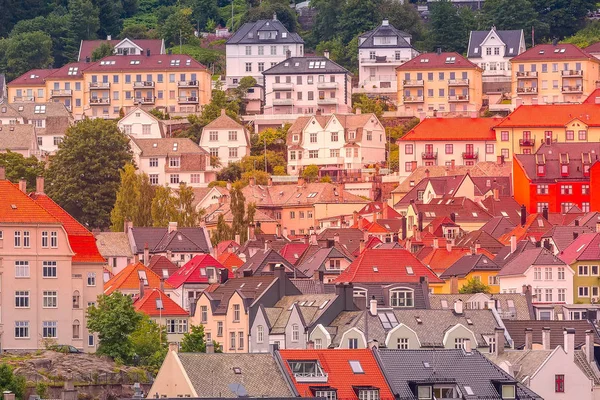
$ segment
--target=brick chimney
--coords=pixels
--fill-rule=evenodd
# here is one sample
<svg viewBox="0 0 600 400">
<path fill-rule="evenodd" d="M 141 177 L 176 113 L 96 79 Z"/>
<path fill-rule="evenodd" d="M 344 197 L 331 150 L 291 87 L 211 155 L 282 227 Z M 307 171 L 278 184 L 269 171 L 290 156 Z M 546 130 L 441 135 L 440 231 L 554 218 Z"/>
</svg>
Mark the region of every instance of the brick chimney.
<svg viewBox="0 0 600 400">
<path fill-rule="evenodd" d="M 28 192 L 27 191 L 27 184 L 26 180 L 22 179 L 20 180 L 19 181 L 19 189 L 24 193 Z"/>
<path fill-rule="evenodd" d="M 44 192 L 44 177 L 40 176 L 36 177 L 36 193 L 41 194 L 45 193 Z"/>
<path fill-rule="evenodd" d="M 542 330 L 542 348 L 545 350 L 551 350 L 550 339 L 551 328 L 549 327 L 543 327 Z"/>
<path fill-rule="evenodd" d="M 173 221 L 168 223 L 168 233 L 170 233 L 177 230 L 178 223 L 175 221 Z"/>
<path fill-rule="evenodd" d="M 0 180 L 5 180 L 6 178 L 6 172 L 5 167 L 1 166 L 0 167 Z"/>
</svg>

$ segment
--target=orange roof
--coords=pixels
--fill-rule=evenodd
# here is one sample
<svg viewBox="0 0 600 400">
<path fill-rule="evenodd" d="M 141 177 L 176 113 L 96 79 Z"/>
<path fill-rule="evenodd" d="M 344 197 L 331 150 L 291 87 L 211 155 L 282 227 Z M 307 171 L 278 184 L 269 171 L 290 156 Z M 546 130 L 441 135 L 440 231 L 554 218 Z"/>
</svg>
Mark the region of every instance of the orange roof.
<svg viewBox="0 0 600 400">
<path fill-rule="evenodd" d="M 479 69 L 479 67 L 461 55 L 455 52 L 442 52 L 440 53 L 424 53 L 404 63 L 396 68 L 396 70 L 423 70 L 446 69 L 462 70 L 465 69 Z M 448 62 L 450 58 L 452 62 Z"/>
<path fill-rule="evenodd" d="M 496 140 L 495 132 L 492 128 L 501 122 L 502 118 L 426 118 L 400 139 L 400 141 L 446 141 L 450 140 L 457 141 L 490 140 Z"/>
<path fill-rule="evenodd" d="M 244 261 L 239 258 L 235 253 L 228 252 L 220 255 L 217 260 L 218 261 L 225 267 L 229 270 L 233 270 L 233 268 L 237 268 L 241 267 L 244 263 Z"/>
<path fill-rule="evenodd" d="M 0 220 L 4 223 L 45 223 L 58 225 L 61 223 L 37 203 L 19 189 L 18 185 L 14 184 L 7 180 L 0 180 Z"/>
<path fill-rule="evenodd" d="M 516 61 L 532 61 L 555 60 L 583 60 L 588 59 L 598 62 L 595 58 L 586 51 L 573 44 L 561 43 L 556 45 L 552 44 L 539 44 L 514 57 L 510 60 L 512 64 Z"/>
<path fill-rule="evenodd" d="M 522 105 L 516 108 L 515 111 L 505 118 L 496 126 L 497 128 L 512 127 L 564 127 L 571 121 L 578 118 L 588 126 L 600 126 L 600 105 L 596 104 L 557 104 L 555 105 Z"/>
<path fill-rule="evenodd" d="M 441 275 L 449 267 L 464 256 L 471 254 L 471 249 L 465 248 L 453 247 L 449 252 L 447 247 L 440 247 L 428 253 L 421 261 L 432 269 L 437 275 Z M 487 256 L 492 260 L 495 256 L 485 249 L 479 249 L 477 254 L 483 254 Z"/>
<path fill-rule="evenodd" d="M 134 304 L 135 310 L 143 313 L 151 317 L 168 316 L 189 316 L 189 313 L 181 307 L 167 295 L 159 289 L 152 289 L 145 292 L 144 296 L 140 299 L 137 299 Z M 162 300 L 162 311 L 157 306 L 157 300 Z"/>
<path fill-rule="evenodd" d="M 300 397 L 314 397 L 314 389 L 320 387 L 326 387 L 337 390 L 337 399 L 359 399 L 355 387 L 373 387 L 379 389 L 379 398 L 383 400 L 393 400 L 394 396 L 371 350 L 367 349 L 324 349 L 322 350 L 280 350 L 280 354 L 286 366 L 286 370 L 293 382 Z M 303 360 L 318 361 L 324 373 L 329 375 L 326 383 L 298 383 L 290 368 L 289 361 Z M 355 373 L 349 361 L 355 361 L 359 363 L 362 371 Z"/>
<path fill-rule="evenodd" d="M 600 88 L 596 88 L 583 102 L 583 104 L 598 104 L 600 103 L 596 100 L 600 97 Z"/>
<path fill-rule="evenodd" d="M 516 236 L 517 242 L 524 240 L 528 240 L 532 238 L 536 241 L 540 241 L 542 236 L 552 228 L 552 226 L 541 214 L 533 213 L 527 217 L 525 225 L 518 225 L 511 231 L 504 234 L 498 238 L 499 242 L 505 245 L 509 245 L 511 236 Z"/>
<path fill-rule="evenodd" d="M 139 290 L 140 280 L 140 275 L 137 271 L 145 271 L 148 284 L 144 286 L 148 289 L 160 289 L 160 285 L 161 277 L 140 262 L 130 264 L 124 269 L 104 284 L 104 294 L 109 295 L 115 291 L 120 290 Z M 164 286 L 166 288 L 172 288 L 172 285 L 165 281 Z"/>
</svg>

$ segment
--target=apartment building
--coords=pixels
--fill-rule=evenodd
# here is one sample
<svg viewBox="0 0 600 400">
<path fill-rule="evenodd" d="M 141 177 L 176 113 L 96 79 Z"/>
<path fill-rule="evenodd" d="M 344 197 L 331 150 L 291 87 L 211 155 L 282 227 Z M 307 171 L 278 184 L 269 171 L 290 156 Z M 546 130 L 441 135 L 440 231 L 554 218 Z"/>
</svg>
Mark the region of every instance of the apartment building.
<svg viewBox="0 0 600 400">
<path fill-rule="evenodd" d="M 223 168 L 233 162 L 239 161 L 244 157 L 250 154 L 250 139 L 245 127 L 230 117 L 226 115 L 225 110 L 221 110 L 221 115 L 204 127 L 201 136 L 199 145 L 213 157 L 217 157 L 220 163 Z"/>
<path fill-rule="evenodd" d="M 346 113 L 351 112 L 352 106 L 351 96 L 352 92 L 351 73 L 347 70 L 328 58 L 328 53 L 323 57 L 290 57 L 263 72 L 264 80 L 264 114 L 312 114 L 320 110 L 323 114 L 336 113 Z"/>
<path fill-rule="evenodd" d="M 152 54 L 165 54 L 165 45 L 163 39 L 135 39 L 125 38 L 121 40 L 117 39 L 114 39 L 109 35 L 106 40 L 81 40 L 77 61 L 81 62 L 87 59 L 91 59 L 93 51 L 102 45 L 106 43 L 113 47 L 113 51 L 115 55 L 141 55 L 150 50 Z"/>
<path fill-rule="evenodd" d="M 498 118 L 458 118 L 426 118 L 405 135 L 398 140 L 400 169 L 399 173 L 401 177 L 407 177 L 418 167 L 444 166 L 451 168 L 458 166 L 472 166 L 481 161 L 496 161 L 496 136 L 493 128 L 502 120 Z"/>
<path fill-rule="evenodd" d="M 600 76 L 600 60 L 573 44 L 540 44 L 511 59 L 512 80 L 511 93 L 513 105 L 533 104 L 582 103 L 596 88 L 596 83 Z"/>
<path fill-rule="evenodd" d="M 459 54 L 439 51 L 435 53 L 425 53 L 418 56 L 396 68 L 398 84 L 398 115 L 419 117 L 441 115 L 465 115 L 479 112 L 482 104 L 482 69 Z"/>
<path fill-rule="evenodd" d="M 386 158 L 385 150 L 386 134 L 383 126 L 374 114 L 361 114 L 359 109 L 356 114 L 343 114 L 300 116 L 287 132 L 288 159 L 288 175 L 298 175 L 307 165 L 316 165 L 322 168 L 337 169 L 360 169 L 366 164 L 374 164 L 383 162 Z"/>
<path fill-rule="evenodd" d="M 14 80 L 8 84 L 9 103 L 20 103 L 25 102 L 44 103 L 48 101 L 60 101 L 73 113 L 76 121 L 85 117 L 114 119 L 118 118 L 121 112 L 127 113 L 138 105 L 148 109 L 156 108 L 174 115 L 187 115 L 199 111 L 202 105 L 207 104 L 211 97 L 211 81 L 210 74 L 204 66 L 188 56 L 182 55 L 164 55 L 147 53 L 139 55 L 113 55 L 96 62 L 73 63 L 56 70 L 32 70 Z"/>
<path fill-rule="evenodd" d="M 285 26 L 274 15 L 272 20 L 261 20 L 243 25 L 226 41 L 226 64 L 227 88 L 237 87 L 241 78 L 248 76 L 254 77 L 259 85 L 264 84 L 262 72 L 276 65 L 286 59 L 288 51 L 291 57 L 304 57 L 304 41 L 297 33 L 289 32 Z"/>
<path fill-rule="evenodd" d="M 393 97 L 397 90 L 397 79 L 395 68 L 419 54 L 411 45 L 412 36 L 406 32 L 398 30 L 385 19 L 378 27 L 359 36 L 358 56 L 359 66 L 359 82 L 356 91 L 360 93 L 383 94 Z"/>
</svg>

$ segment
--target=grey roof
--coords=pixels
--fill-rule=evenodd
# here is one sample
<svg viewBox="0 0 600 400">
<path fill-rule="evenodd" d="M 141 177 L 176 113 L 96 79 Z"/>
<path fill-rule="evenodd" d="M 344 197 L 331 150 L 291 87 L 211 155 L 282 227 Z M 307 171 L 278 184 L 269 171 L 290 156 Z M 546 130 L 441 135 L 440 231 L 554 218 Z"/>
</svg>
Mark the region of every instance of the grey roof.
<svg viewBox="0 0 600 400">
<path fill-rule="evenodd" d="M 495 216 L 485 224 L 481 228 L 481 230 L 487 233 L 494 238 L 497 239 L 506 233 L 510 232 L 514 229 L 516 225 L 507 217 Z"/>
<path fill-rule="evenodd" d="M 521 38 L 523 34 L 523 30 L 495 30 L 499 37 L 506 45 L 504 57 L 513 57 L 517 55 L 519 51 L 521 42 Z M 468 58 L 481 58 L 481 48 L 477 54 L 474 49 L 480 47 L 482 43 L 491 31 L 470 31 L 469 47 L 467 53 Z M 513 52 L 509 52 L 512 48 Z"/>
<path fill-rule="evenodd" d="M 273 275 L 273 268 L 265 269 L 265 266 L 271 266 L 276 264 L 280 264 L 286 268 L 286 272 L 290 277 L 299 278 L 305 278 L 306 276 L 299 270 L 276 251 L 270 248 L 265 251 L 263 248 L 259 250 L 237 270 L 241 273 L 244 271 L 251 271 L 253 275 Z"/>
<path fill-rule="evenodd" d="M 526 295 L 519 293 L 508 293 L 486 294 L 480 293 L 478 294 L 429 294 L 429 300 L 431 309 L 452 309 L 455 301 L 460 299 L 468 310 L 471 306 L 471 302 L 477 300 L 474 298 L 484 296 L 490 300 L 494 300 L 497 312 L 504 318 L 514 320 L 533 320 L 535 315 L 531 304 Z"/>
<path fill-rule="evenodd" d="M 325 293 L 325 284 L 317 280 L 309 279 L 295 279 L 291 279 L 291 281 L 297 288 L 302 294 L 320 294 Z"/>
<path fill-rule="evenodd" d="M 233 398 L 242 397 L 239 389 L 243 388 L 248 396 L 277 398 L 282 397 L 291 397 L 295 395 L 272 354 L 232 354 L 222 353 L 209 354 L 201 353 L 179 353 L 178 357 L 192 384 L 199 397 L 216 397 Z M 236 373 L 234 368 L 240 368 L 240 374 Z"/>
<path fill-rule="evenodd" d="M 564 266 L 568 267 L 565 262 L 554 256 L 554 254 L 545 248 L 541 247 L 539 248 L 529 249 L 521 252 L 518 257 L 515 257 L 505 265 L 502 268 L 498 273 L 498 276 L 507 276 L 524 274 L 531 266 Z"/>
<path fill-rule="evenodd" d="M 595 227 L 579 226 L 554 226 L 551 230 L 542 235 L 542 241 L 547 238 L 551 238 L 556 246 L 556 250 L 561 251 L 565 250 L 574 240 L 574 232 L 579 236 L 585 233 L 591 233 L 595 232 Z"/>
<path fill-rule="evenodd" d="M 125 232 L 101 232 L 95 234 L 96 242 L 100 254 L 104 257 L 125 257 L 132 258 L 133 256 L 127 235 Z"/>
<path fill-rule="evenodd" d="M 412 36 L 406 32 L 398 30 L 393 26 L 388 24 L 384 25 L 383 23 L 374 29 L 359 36 L 359 40 L 365 39 L 359 46 L 359 48 L 407 48 L 412 47 L 406 38 L 410 39 Z M 383 36 L 390 37 L 397 37 L 397 44 L 381 45 L 374 45 L 374 38 Z"/>
<path fill-rule="evenodd" d="M 332 60 L 322 56 L 308 56 L 306 57 L 291 57 L 264 71 L 262 75 L 281 75 L 304 74 L 351 74 L 348 70 L 333 61 Z M 324 62 L 324 68 L 315 68 L 310 66 Z"/>
<path fill-rule="evenodd" d="M 398 399 L 417 399 L 416 390 L 411 388 L 418 384 L 452 383 L 457 385 L 464 399 L 503 399 L 495 383 L 517 383 L 517 399 L 540 399 L 542 398 L 523 385 L 516 382 L 513 378 L 491 362 L 477 350 L 467 353 L 461 349 L 427 350 L 411 350 L 383 349 L 375 353 L 392 390 Z M 472 396 L 466 388 L 467 386 L 473 392 Z"/>
<path fill-rule="evenodd" d="M 515 253 L 511 253 L 511 246 L 509 245 L 499 250 L 494 260 L 497 264 L 503 266 L 510 262 L 522 252 L 528 249 L 535 249 L 535 244 L 528 240 L 524 240 L 517 242 Z"/>
<path fill-rule="evenodd" d="M 279 21 L 274 19 L 272 20 L 261 20 L 250 23 L 246 23 L 235 32 L 228 40 L 226 44 L 255 44 L 294 43 L 304 43 L 304 40 L 296 33 L 289 32 L 285 26 Z M 278 31 L 276 39 L 259 39 L 258 31 Z M 284 38 L 283 32 L 286 34 Z"/>
<path fill-rule="evenodd" d="M 21 124 L 17 125 L 0 125 L 0 152 L 4 152 L 6 150 L 32 150 L 37 149 L 35 130 L 33 125 L 27 124 Z"/>
<path fill-rule="evenodd" d="M 484 354 L 488 359 L 497 365 L 503 362 L 508 362 L 514 367 L 515 375 L 515 379 L 521 382 L 528 377 L 530 378 L 547 359 L 552 354 L 553 350 L 509 350 L 497 355 L 493 353 Z"/>
<path fill-rule="evenodd" d="M 448 279 L 454 276 L 463 278 L 473 271 L 498 271 L 501 267 L 484 254 L 470 254 L 462 257 L 444 271 L 439 277 L 443 279 Z"/>
<path fill-rule="evenodd" d="M 265 308 L 271 327 L 271 334 L 284 334 L 289 318 L 292 313 L 291 305 L 296 304 L 305 323 L 306 327 L 310 327 L 327 309 L 330 304 L 338 297 L 334 294 L 311 294 L 307 295 L 302 295 L 284 296 L 271 308 Z"/>
<path fill-rule="evenodd" d="M 133 227 L 131 230 L 134 242 L 132 247 L 137 254 L 143 253 L 146 242 L 147 243 L 151 253 L 162 252 L 169 250 L 173 252 L 200 252 L 209 253 L 209 246 L 206 240 L 205 229 L 200 227 L 194 228 L 179 228 L 175 231 L 169 234 L 167 228 L 141 227 Z M 178 239 L 181 234 L 181 241 Z"/>
<path fill-rule="evenodd" d="M 471 232 L 461 237 L 456 241 L 455 246 L 469 248 L 473 247 L 477 244 L 479 244 L 481 249 L 484 249 L 488 251 L 493 254 L 495 254 L 505 246 L 495 238 L 485 231 L 480 229 L 480 230 Z"/>
<path fill-rule="evenodd" d="M 369 299 L 373 298 L 377 301 L 378 307 L 389 307 L 389 296 L 386 295 L 390 289 L 398 287 L 409 288 L 414 290 L 414 309 L 425 309 L 429 308 L 428 295 L 428 285 L 415 282 L 393 283 L 367 283 L 355 282 L 353 284 L 356 289 L 363 289 L 367 291 L 367 296 L 365 297 Z M 367 308 L 366 299 L 358 296 L 354 301 L 356 307 L 361 310 Z M 335 293 L 335 284 L 324 284 L 325 293 Z"/>
<path fill-rule="evenodd" d="M 320 270 L 324 270 L 326 261 L 330 258 L 345 258 L 351 263 L 353 259 L 344 254 L 339 250 L 334 247 L 329 248 L 322 248 L 315 252 L 310 258 L 306 259 L 299 265 L 297 267 L 303 274 L 309 277 L 313 277 L 314 273 Z M 328 273 L 332 273 L 332 271 L 328 271 Z"/>
</svg>

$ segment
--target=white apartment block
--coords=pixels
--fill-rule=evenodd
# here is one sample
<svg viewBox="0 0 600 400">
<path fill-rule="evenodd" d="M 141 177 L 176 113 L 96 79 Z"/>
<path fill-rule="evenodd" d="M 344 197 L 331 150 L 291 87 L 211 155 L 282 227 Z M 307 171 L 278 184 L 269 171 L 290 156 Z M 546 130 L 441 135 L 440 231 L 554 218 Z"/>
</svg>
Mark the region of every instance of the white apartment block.
<svg viewBox="0 0 600 400">
<path fill-rule="evenodd" d="M 204 127 L 202 133 L 199 145 L 213 157 L 217 157 L 219 159 L 221 166 L 225 167 L 230 163 L 239 161 L 244 157 L 250 154 L 250 141 L 246 129 L 240 124 L 225 114 L 225 110 L 222 110 L 219 117 Z"/>
</svg>

